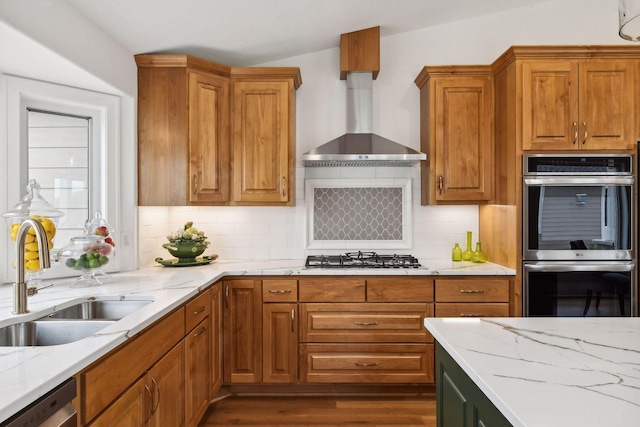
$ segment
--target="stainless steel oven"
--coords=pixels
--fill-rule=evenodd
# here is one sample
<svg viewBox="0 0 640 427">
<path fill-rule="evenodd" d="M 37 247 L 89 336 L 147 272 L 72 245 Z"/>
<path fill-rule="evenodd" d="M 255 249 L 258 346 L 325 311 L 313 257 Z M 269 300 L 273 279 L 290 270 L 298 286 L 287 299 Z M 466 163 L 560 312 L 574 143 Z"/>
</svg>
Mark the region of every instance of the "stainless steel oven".
<svg viewBox="0 0 640 427">
<path fill-rule="evenodd" d="M 634 248 L 635 224 L 633 155 L 524 155 L 523 176 L 523 315 L 528 316 L 550 316 L 561 317 L 584 316 L 632 316 L 635 311 L 635 279 Z"/>
<path fill-rule="evenodd" d="M 559 261 L 547 262 L 533 261 L 524 263 L 523 315 L 531 317 L 582 317 L 613 317 L 632 316 L 635 309 L 635 296 L 634 263 L 630 261 L 603 261 L 581 262 Z"/>
<path fill-rule="evenodd" d="M 633 260 L 634 212 L 634 191 L 633 156 L 626 155 L 524 155 L 523 229 L 523 260 Z"/>
</svg>

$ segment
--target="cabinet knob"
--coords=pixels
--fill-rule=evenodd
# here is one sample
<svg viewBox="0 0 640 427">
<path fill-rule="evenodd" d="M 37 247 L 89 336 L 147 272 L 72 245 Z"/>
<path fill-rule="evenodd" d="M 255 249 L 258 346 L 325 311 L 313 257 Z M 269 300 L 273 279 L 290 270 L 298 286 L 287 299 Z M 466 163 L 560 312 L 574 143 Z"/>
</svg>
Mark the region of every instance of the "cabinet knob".
<svg viewBox="0 0 640 427">
<path fill-rule="evenodd" d="M 153 414 L 153 397 L 150 389 L 146 384 L 144 387 L 149 397 L 150 401 L 149 409 L 149 413 L 145 421 L 145 425 L 147 423 Z"/>
<path fill-rule="evenodd" d="M 192 183 L 192 191 L 194 195 L 197 194 L 198 188 L 198 184 L 197 175 L 194 174 L 193 176 Z"/>
<path fill-rule="evenodd" d="M 286 193 L 285 188 L 286 190 L 286 177 L 283 176 L 282 179 L 282 196 L 285 197 Z"/>
<path fill-rule="evenodd" d="M 573 121 L 572 123 L 574 130 L 574 135 L 573 142 L 574 146 L 577 142 L 578 138 L 578 125 L 577 121 Z"/>
<path fill-rule="evenodd" d="M 437 183 L 439 194 L 442 195 L 443 191 L 443 179 L 442 175 L 439 175 L 437 179 Z"/>
<path fill-rule="evenodd" d="M 269 293 L 280 294 L 289 294 L 293 291 L 289 290 L 275 290 L 271 289 L 273 290 L 268 290 Z"/>
<path fill-rule="evenodd" d="M 355 366 L 362 367 L 373 367 L 378 366 L 378 363 L 367 363 L 355 362 Z"/>
<path fill-rule="evenodd" d="M 481 289 L 477 290 L 472 290 L 462 289 L 458 292 L 463 293 L 484 293 L 484 290 Z"/>
<path fill-rule="evenodd" d="M 587 125 L 585 121 L 582 122 L 582 123 L 584 130 L 584 138 L 582 143 L 583 145 L 586 144 L 587 139 L 588 135 L 587 129 Z"/>
</svg>

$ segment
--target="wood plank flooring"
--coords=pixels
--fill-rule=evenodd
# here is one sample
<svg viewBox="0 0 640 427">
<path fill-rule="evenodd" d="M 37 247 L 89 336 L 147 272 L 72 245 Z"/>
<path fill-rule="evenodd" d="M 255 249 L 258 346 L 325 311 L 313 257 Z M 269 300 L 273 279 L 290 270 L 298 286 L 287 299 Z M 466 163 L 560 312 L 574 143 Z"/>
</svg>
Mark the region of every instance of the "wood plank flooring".
<svg viewBox="0 0 640 427">
<path fill-rule="evenodd" d="M 434 427 L 436 423 L 436 414 L 435 393 L 425 393 L 417 396 L 380 397 L 376 396 L 335 397 L 318 396 L 292 397 L 288 396 L 268 397 L 230 397 L 217 402 L 210 406 L 198 427 L 237 426 L 276 426 L 291 427 L 302 426 L 306 427 L 325 426 L 397 426 Z"/>
</svg>

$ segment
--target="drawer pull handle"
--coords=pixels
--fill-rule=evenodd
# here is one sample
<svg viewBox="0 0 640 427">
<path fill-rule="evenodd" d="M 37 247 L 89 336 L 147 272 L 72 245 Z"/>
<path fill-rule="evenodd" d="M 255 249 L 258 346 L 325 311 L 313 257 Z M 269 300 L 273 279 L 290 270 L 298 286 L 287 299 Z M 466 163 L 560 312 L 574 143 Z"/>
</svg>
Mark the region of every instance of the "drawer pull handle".
<svg viewBox="0 0 640 427">
<path fill-rule="evenodd" d="M 479 290 L 470 290 L 462 289 L 458 292 L 463 293 L 484 293 L 485 291 L 481 289 Z"/>
<path fill-rule="evenodd" d="M 294 332 L 295 314 L 295 309 L 292 308 L 291 313 L 291 331 Z"/>
<path fill-rule="evenodd" d="M 355 366 L 362 367 L 371 367 L 378 366 L 378 364 L 377 362 L 371 363 L 367 363 L 355 362 Z"/>
<path fill-rule="evenodd" d="M 485 317 L 484 313 L 474 313 L 476 314 L 468 313 L 460 313 L 460 317 Z"/>
<path fill-rule="evenodd" d="M 206 331 L 206 327 L 204 325 L 200 330 L 195 333 L 194 334 L 193 336 L 194 338 L 200 335 Z"/>
<path fill-rule="evenodd" d="M 267 292 L 271 293 L 276 294 L 289 294 L 293 291 L 289 290 L 270 290 Z"/>
<path fill-rule="evenodd" d="M 194 314 L 192 315 L 197 315 L 203 312 L 204 310 L 205 312 L 205 306 L 203 306 L 192 313 Z"/>
<path fill-rule="evenodd" d="M 357 321 L 356 320 L 355 325 L 360 326 L 373 326 L 378 325 L 378 322 L 361 322 Z"/>
</svg>

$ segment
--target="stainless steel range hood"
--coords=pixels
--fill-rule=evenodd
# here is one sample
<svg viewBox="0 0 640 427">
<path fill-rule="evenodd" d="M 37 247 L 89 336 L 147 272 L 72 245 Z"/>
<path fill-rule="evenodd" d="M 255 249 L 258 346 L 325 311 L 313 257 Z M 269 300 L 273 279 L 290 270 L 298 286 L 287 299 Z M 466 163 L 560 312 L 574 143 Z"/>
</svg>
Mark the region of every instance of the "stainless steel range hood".
<svg viewBox="0 0 640 427">
<path fill-rule="evenodd" d="M 348 72 L 347 77 L 347 133 L 312 150 L 302 155 L 302 160 L 305 166 L 309 167 L 330 166 L 411 166 L 426 158 L 425 154 L 375 134 L 372 131 L 373 116 L 372 111 L 372 83 L 373 77 L 371 72 Z"/>
</svg>

